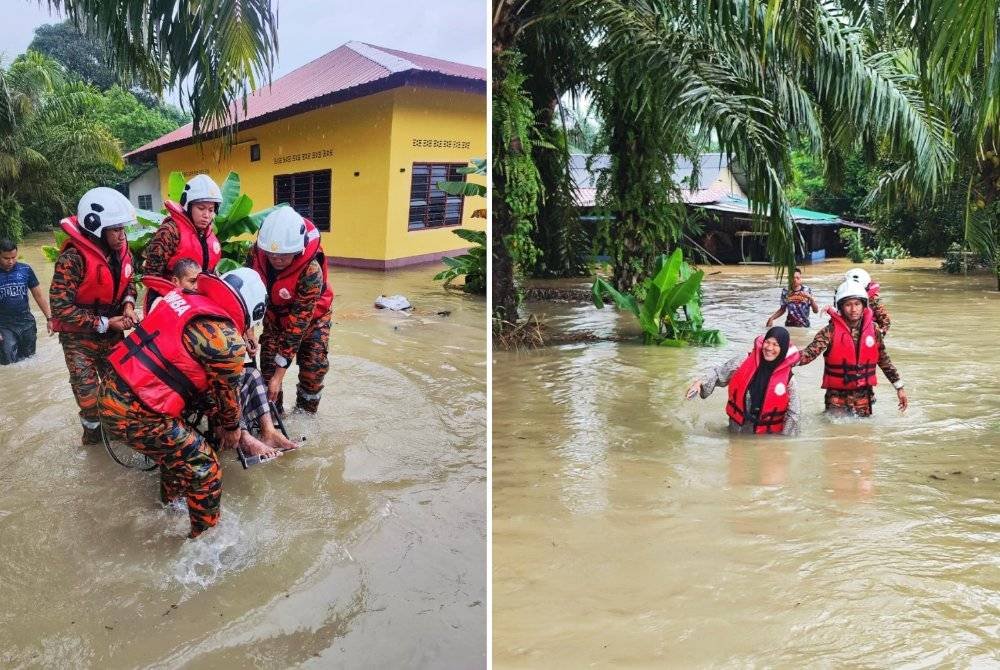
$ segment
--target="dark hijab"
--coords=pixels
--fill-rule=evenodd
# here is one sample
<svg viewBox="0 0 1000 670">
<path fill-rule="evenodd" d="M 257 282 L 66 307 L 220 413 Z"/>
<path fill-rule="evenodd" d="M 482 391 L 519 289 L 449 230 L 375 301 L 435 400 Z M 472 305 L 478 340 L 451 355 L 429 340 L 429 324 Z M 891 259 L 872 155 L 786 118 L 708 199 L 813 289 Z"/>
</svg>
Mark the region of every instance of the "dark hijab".
<svg viewBox="0 0 1000 670">
<path fill-rule="evenodd" d="M 758 367 L 748 387 L 749 395 L 748 415 L 755 423 L 758 419 L 770 378 L 774 370 L 783 360 L 787 354 L 790 342 L 789 332 L 783 327 L 776 326 L 769 329 L 763 339 L 773 338 L 778 342 L 780 349 L 779 353 L 774 361 L 766 361 L 761 351 Z"/>
</svg>

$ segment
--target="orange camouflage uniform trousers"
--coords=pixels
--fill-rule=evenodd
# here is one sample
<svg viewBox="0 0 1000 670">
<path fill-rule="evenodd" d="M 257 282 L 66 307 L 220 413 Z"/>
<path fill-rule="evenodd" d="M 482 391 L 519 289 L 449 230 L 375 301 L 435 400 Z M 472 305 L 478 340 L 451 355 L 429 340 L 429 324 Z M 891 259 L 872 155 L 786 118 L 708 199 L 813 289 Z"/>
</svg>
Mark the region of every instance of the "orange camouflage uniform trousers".
<svg viewBox="0 0 1000 670">
<path fill-rule="evenodd" d="M 825 409 L 828 413 L 836 415 L 852 415 L 865 418 L 872 414 L 872 406 L 875 401 L 873 388 L 868 387 L 859 389 L 849 390 L 825 389 Z M 833 323 L 828 323 L 825 327 L 818 331 L 813 340 L 801 353 L 798 365 L 806 365 L 827 351 L 831 346 L 833 334 Z M 880 327 L 875 326 L 879 357 L 877 364 L 892 384 L 900 380 L 900 375 L 885 350 L 883 333 Z M 855 343 L 860 340 L 860 322 L 850 329 Z"/>
<path fill-rule="evenodd" d="M 189 536 L 193 538 L 217 524 L 221 513 L 222 475 L 218 455 L 202 434 L 184 420 L 150 411 L 113 369 L 101 390 L 100 409 L 103 425 L 111 434 L 158 463 L 161 475 L 160 500 L 165 504 L 178 499 L 186 499 L 191 528 Z M 208 318 L 195 320 L 184 331 L 184 346 L 196 359 L 204 364 L 209 381 L 210 421 L 227 428 L 239 424 L 238 390 L 245 351 L 243 340 L 230 323 Z"/>
<path fill-rule="evenodd" d="M 322 270 L 316 261 L 306 266 L 296 285 L 295 298 L 290 307 L 280 312 L 269 307 L 263 322 L 263 331 L 260 338 L 261 372 L 266 384 L 272 378 L 276 369 L 275 356 L 279 354 L 289 361 L 297 360 L 299 367 L 298 383 L 296 389 L 296 408 L 312 413 L 317 412 L 325 377 L 329 370 L 328 349 L 332 318 L 331 311 L 317 318 L 313 318 L 314 307 L 323 290 Z M 283 413 L 283 394 L 279 393 L 278 399 L 275 404 L 279 412 Z"/>
<path fill-rule="evenodd" d="M 97 330 L 101 323 L 100 315 L 91 310 L 79 307 L 75 303 L 77 291 L 85 276 L 85 266 L 83 257 L 76 249 L 69 247 L 57 259 L 49 294 L 52 313 L 54 318 L 71 325 L 89 329 L 90 332 L 62 332 L 59 336 L 70 378 L 70 384 L 79 409 L 79 416 L 84 429 L 84 444 L 95 444 L 100 442 L 98 400 L 100 380 L 106 378 L 109 369 L 108 356 L 111 350 L 124 337 L 120 331 L 109 331 L 102 334 Z M 123 304 L 113 311 L 115 315 L 121 314 L 125 303 L 134 303 L 136 294 L 134 285 L 130 284 L 124 298 Z"/>
</svg>

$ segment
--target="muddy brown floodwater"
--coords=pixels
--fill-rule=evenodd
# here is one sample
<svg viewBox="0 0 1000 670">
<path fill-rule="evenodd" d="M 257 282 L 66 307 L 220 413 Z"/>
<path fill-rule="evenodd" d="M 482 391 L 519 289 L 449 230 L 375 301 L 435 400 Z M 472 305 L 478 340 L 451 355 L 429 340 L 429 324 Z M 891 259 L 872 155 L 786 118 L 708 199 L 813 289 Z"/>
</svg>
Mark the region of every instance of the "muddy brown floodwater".
<svg viewBox="0 0 1000 670">
<path fill-rule="evenodd" d="M 895 394 L 880 371 L 874 419 L 833 421 L 822 415 L 821 360 L 797 369 L 804 414 L 800 438 L 754 438 L 727 434 L 724 389 L 703 401 L 683 401 L 685 385 L 705 368 L 747 350 L 777 305 L 780 289 L 768 268 L 728 267 L 705 281 L 706 325 L 722 328 L 730 341 L 725 347 L 672 349 L 617 342 L 565 345 L 522 354 L 494 353 L 493 494 L 494 663 L 496 668 L 663 667 L 1000 667 L 1000 347 L 1000 298 L 990 277 L 952 277 L 939 273 L 931 260 L 912 260 L 870 268 L 894 319 L 887 346 L 907 385 L 911 406 L 905 417 L 896 410 Z M 557 331 L 638 334 L 633 317 L 581 304 L 529 303 Z M 829 302 L 847 263 L 833 261 L 805 267 L 806 280 L 822 302 Z M 815 317 L 809 331 L 793 329 L 793 341 L 801 348 L 827 319 Z"/>
<path fill-rule="evenodd" d="M 429 278 L 441 268 L 432 265 L 387 274 L 334 268 L 330 274 L 337 293 L 330 350 L 331 370 L 318 416 L 310 419 L 292 415 L 287 422 L 290 435 L 308 437 L 302 450 L 244 472 L 230 454 L 223 458 L 223 511 L 220 525 L 195 541 L 186 540 L 187 514 L 159 505 L 157 476 L 119 467 L 102 448 L 79 447 L 80 429 L 59 342 L 41 333 L 36 357 L 0 370 L 0 634 L 0 667 L 97 668 L 477 667 L 485 664 L 486 646 L 486 454 L 486 302 L 441 288 Z M 22 255 L 47 288 L 53 270 L 37 247 L 46 240 L 36 236 L 22 244 Z M 376 312 L 371 303 L 381 293 L 406 295 L 416 307 L 412 315 Z M 285 394 L 294 394 L 295 365 L 287 377 Z"/>
</svg>

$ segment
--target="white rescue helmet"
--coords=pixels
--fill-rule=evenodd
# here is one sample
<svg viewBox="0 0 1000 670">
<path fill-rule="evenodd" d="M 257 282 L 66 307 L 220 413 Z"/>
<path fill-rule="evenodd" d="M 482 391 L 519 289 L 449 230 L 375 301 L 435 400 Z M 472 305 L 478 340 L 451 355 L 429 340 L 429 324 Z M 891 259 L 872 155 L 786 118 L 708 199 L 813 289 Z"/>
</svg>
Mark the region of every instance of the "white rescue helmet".
<svg viewBox="0 0 1000 670">
<path fill-rule="evenodd" d="M 77 217 L 78 225 L 84 230 L 95 237 L 101 238 L 104 230 L 122 227 L 136 222 L 135 208 L 129 200 L 121 193 L 111 188 L 105 187 L 96 187 L 86 192 L 78 202 Z"/>
<path fill-rule="evenodd" d="M 266 306 L 266 300 L 267 294 L 265 286 L 259 274 L 251 268 L 244 267 L 233 270 L 222 275 L 221 279 L 231 287 L 239 296 L 251 327 L 258 325 L 263 319 Z"/>
<path fill-rule="evenodd" d="M 282 206 L 267 215 L 262 224 L 258 235 L 257 246 L 260 250 L 270 253 L 300 253 L 305 249 L 306 229 L 304 218 L 289 206 Z"/>
<path fill-rule="evenodd" d="M 861 268 L 852 268 L 845 273 L 845 279 L 856 281 L 866 288 L 871 284 L 871 278 L 868 272 Z"/>
<path fill-rule="evenodd" d="M 198 174 L 186 183 L 180 197 L 179 204 L 183 207 L 188 208 L 191 204 L 201 201 L 213 202 L 217 213 L 222 201 L 222 194 L 220 189 L 213 179 L 206 174 Z"/>
<path fill-rule="evenodd" d="M 868 303 L 868 294 L 865 286 L 858 282 L 850 279 L 840 284 L 835 293 L 835 304 L 839 310 L 843 301 L 850 298 L 856 298 L 862 301 L 863 305 L 867 307 Z"/>
</svg>

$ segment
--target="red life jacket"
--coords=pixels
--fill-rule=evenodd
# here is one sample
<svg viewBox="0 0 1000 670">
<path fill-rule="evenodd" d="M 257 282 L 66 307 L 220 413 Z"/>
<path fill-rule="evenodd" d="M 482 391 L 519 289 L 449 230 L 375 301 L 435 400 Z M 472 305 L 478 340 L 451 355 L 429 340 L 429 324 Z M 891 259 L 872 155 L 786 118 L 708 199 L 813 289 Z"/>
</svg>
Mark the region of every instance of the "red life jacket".
<svg viewBox="0 0 1000 670">
<path fill-rule="evenodd" d="M 166 200 L 164 206 L 179 232 L 180 238 L 177 249 L 167 262 L 167 270 L 172 270 L 178 261 L 184 258 L 189 258 L 199 263 L 203 272 L 210 273 L 214 271 L 222 256 L 221 245 L 210 224 L 204 236 L 199 232 L 182 207 L 176 203 Z"/>
<path fill-rule="evenodd" d="M 304 251 L 296 257 L 293 262 L 272 280 L 273 272 L 264 251 L 255 245 L 249 266 L 256 270 L 268 288 L 268 310 L 272 310 L 283 319 L 287 316 L 295 298 L 296 286 L 302 273 L 311 261 L 315 260 L 319 263 L 323 277 L 323 287 L 321 295 L 314 308 L 311 318 L 316 319 L 323 316 L 330 310 L 334 297 L 334 293 L 328 279 L 328 266 L 321 245 L 321 237 L 319 231 L 310 220 L 304 218 L 306 227 L 306 242 Z"/>
<path fill-rule="evenodd" d="M 782 433 L 789 402 L 788 388 L 792 375 L 792 368 L 799 362 L 800 352 L 794 345 L 790 345 L 783 360 L 772 371 L 759 415 L 754 422 L 754 432 L 759 434 Z M 754 343 L 754 348 L 733 375 L 729 383 L 729 398 L 726 409 L 727 415 L 740 426 L 753 418 L 747 416 L 746 398 L 750 383 L 762 360 L 762 348 L 764 337 L 758 336 Z"/>
<path fill-rule="evenodd" d="M 215 317 L 234 322 L 235 327 L 240 331 L 244 316 L 242 308 L 237 316 L 210 296 L 181 291 L 162 278 L 144 277 L 143 281 L 148 287 L 164 293 L 163 298 L 127 338 L 113 349 L 109 357 L 112 367 L 146 407 L 152 411 L 178 418 L 183 416 L 187 407 L 208 389 L 208 378 L 203 364 L 194 358 L 183 344 L 183 331 L 191 321 L 200 317 Z"/>
<path fill-rule="evenodd" d="M 879 357 L 878 343 L 872 310 L 865 306 L 862 317 L 860 337 L 858 342 L 854 341 L 848 325 L 840 313 L 830 308 L 827 310 L 833 325 L 833 335 L 831 345 L 824 354 L 825 364 L 822 389 L 851 390 L 877 386 L 876 368 Z"/>
<path fill-rule="evenodd" d="M 77 216 L 70 216 L 60 222 L 61 229 L 70 237 L 63 244 L 61 252 L 72 246 L 83 256 L 85 273 L 78 287 L 74 302 L 77 307 L 92 311 L 99 316 L 110 317 L 121 314 L 123 301 L 134 273 L 131 254 L 126 243 L 121 254 L 121 270 L 119 274 L 113 272 L 107 257 L 96 238 L 85 232 L 78 226 Z M 92 332 L 92 329 L 66 323 L 58 319 L 53 319 L 52 324 L 53 330 L 60 332 Z"/>
</svg>

